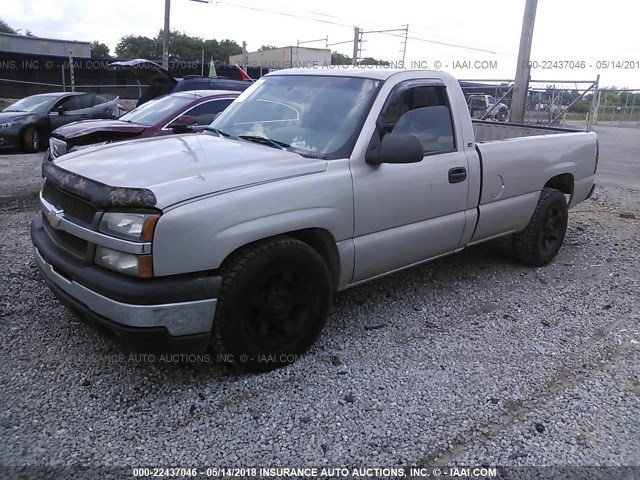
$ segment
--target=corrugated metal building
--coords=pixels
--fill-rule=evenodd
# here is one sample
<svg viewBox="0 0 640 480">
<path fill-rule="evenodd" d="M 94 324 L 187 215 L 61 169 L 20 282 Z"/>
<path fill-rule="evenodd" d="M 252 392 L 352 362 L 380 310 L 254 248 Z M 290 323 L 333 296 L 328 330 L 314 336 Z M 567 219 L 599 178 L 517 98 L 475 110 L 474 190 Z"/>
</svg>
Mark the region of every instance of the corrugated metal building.
<svg viewBox="0 0 640 480">
<path fill-rule="evenodd" d="M 36 37 L 5 33 L 0 33 L 0 52 L 7 52 L 29 54 L 35 54 L 55 56 L 68 57 L 71 49 L 74 58 L 91 58 L 91 50 L 89 42 L 74 41 Z"/>
<path fill-rule="evenodd" d="M 307 68 L 327 66 L 331 66 L 331 50 L 327 49 L 300 47 L 296 46 L 289 46 L 248 53 L 246 63 L 248 67 L 259 67 L 272 69 L 295 68 Z M 233 64 L 244 65 L 243 54 L 229 56 L 229 63 Z"/>
</svg>

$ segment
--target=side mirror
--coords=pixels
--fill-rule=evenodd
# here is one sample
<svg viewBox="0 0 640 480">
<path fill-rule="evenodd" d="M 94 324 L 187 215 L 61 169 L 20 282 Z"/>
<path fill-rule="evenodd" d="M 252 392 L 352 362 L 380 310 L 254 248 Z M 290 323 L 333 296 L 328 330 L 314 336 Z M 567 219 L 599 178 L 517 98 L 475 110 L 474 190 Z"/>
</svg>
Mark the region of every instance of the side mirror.
<svg viewBox="0 0 640 480">
<path fill-rule="evenodd" d="M 187 115 L 182 115 L 169 124 L 168 127 L 174 129 L 186 129 L 191 126 L 197 124 L 197 118 L 193 116 Z"/>
<path fill-rule="evenodd" d="M 58 115 L 62 115 L 64 114 L 64 110 L 63 106 L 58 106 L 55 110 L 55 111 Z"/>
<path fill-rule="evenodd" d="M 424 148 L 419 138 L 413 134 L 403 133 L 395 133 L 391 132 L 386 134 L 381 141 L 377 141 L 369 150 L 366 155 L 365 160 L 368 164 L 377 165 L 384 163 L 396 164 L 411 163 L 416 163 L 422 161 L 424 154 Z"/>
</svg>

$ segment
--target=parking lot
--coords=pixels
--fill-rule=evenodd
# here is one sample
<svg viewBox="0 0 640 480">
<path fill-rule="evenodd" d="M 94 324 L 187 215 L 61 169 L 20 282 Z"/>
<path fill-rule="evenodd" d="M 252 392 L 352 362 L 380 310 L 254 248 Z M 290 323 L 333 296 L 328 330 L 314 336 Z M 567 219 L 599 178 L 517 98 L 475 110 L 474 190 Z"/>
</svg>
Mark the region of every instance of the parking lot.
<svg viewBox="0 0 640 480">
<path fill-rule="evenodd" d="M 0 464 L 70 467 L 144 465 L 362 465 L 383 466 L 453 464 L 526 465 L 640 465 L 640 237 L 640 177 L 636 140 L 621 142 L 622 129 L 601 129 L 600 183 L 593 198 L 572 210 L 565 244 L 556 260 L 546 268 L 527 268 L 513 261 L 501 242 L 485 245 L 336 295 L 326 329 L 311 352 L 292 366 L 262 375 L 243 375 L 210 356 L 187 362 L 174 357 L 129 355 L 118 343 L 97 333 L 61 306 L 42 282 L 33 261 L 27 225 L 38 212 L 31 199 L 37 193 L 41 155 L 1 155 L 0 267 L 1 383 L 0 439 L 3 445 Z"/>
</svg>

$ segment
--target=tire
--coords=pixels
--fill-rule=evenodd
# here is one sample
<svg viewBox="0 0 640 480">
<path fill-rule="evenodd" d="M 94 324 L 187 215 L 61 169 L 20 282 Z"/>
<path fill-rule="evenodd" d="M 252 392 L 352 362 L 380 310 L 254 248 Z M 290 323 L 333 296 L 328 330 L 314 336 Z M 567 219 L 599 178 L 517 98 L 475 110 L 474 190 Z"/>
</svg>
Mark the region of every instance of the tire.
<svg viewBox="0 0 640 480">
<path fill-rule="evenodd" d="M 311 347 L 323 329 L 331 302 L 332 284 L 329 270 L 320 255 L 307 244 L 289 237 L 278 237 L 246 248 L 233 257 L 223 268 L 223 279 L 212 330 L 212 347 L 242 370 L 249 372 L 265 372 L 290 364 Z"/>
<path fill-rule="evenodd" d="M 500 110 L 498 114 L 498 121 L 503 122 L 505 122 L 506 118 L 506 111 L 504 110 Z"/>
<path fill-rule="evenodd" d="M 23 133 L 23 148 L 25 152 L 30 153 L 37 153 L 40 149 L 40 135 L 38 130 L 34 127 L 27 127 Z"/>
<path fill-rule="evenodd" d="M 554 259 L 561 247 L 565 236 L 568 219 L 568 208 L 564 194 L 556 189 L 544 188 L 541 193 L 538 203 L 529 224 L 523 231 L 513 235 L 512 244 L 515 255 L 521 261 L 527 264 L 538 267 L 546 265 Z"/>
</svg>

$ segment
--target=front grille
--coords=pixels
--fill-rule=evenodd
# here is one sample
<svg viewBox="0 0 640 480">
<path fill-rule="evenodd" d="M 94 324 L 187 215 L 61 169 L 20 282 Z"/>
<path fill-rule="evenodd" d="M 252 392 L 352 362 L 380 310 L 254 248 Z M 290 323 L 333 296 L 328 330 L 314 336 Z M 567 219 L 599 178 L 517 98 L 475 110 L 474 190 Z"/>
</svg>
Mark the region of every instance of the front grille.
<svg viewBox="0 0 640 480">
<path fill-rule="evenodd" d="M 52 228 L 44 215 L 43 216 L 43 222 L 45 231 L 53 243 L 58 249 L 71 255 L 82 261 L 86 261 L 89 251 L 89 242 L 63 231 Z"/>
<path fill-rule="evenodd" d="M 84 223 L 91 225 L 97 211 L 96 207 L 78 197 L 58 188 L 47 181 L 45 182 L 42 194 L 44 199 L 59 209 L 63 210 L 65 217 L 70 217 Z"/>
</svg>

